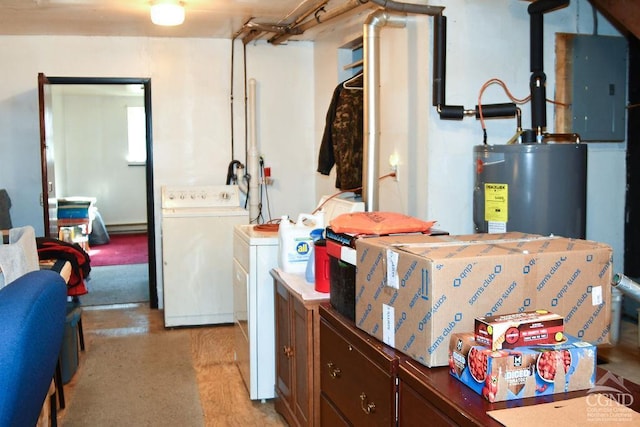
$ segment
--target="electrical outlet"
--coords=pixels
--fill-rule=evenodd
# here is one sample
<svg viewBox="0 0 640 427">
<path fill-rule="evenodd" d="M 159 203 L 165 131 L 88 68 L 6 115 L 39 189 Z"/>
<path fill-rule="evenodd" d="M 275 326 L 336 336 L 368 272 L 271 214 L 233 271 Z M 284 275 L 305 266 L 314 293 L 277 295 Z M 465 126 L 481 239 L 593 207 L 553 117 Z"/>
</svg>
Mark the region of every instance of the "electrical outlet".
<svg viewBox="0 0 640 427">
<path fill-rule="evenodd" d="M 394 173 L 394 181 L 399 182 L 399 165 L 394 165 L 393 167 L 392 165 L 392 170 Z"/>
<path fill-rule="evenodd" d="M 391 170 L 394 174 L 394 181 L 398 182 L 399 180 L 399 157 L 397 153 L 394 153 L 389 156 L 389 164 L 391 168 Z"/>
</svg>

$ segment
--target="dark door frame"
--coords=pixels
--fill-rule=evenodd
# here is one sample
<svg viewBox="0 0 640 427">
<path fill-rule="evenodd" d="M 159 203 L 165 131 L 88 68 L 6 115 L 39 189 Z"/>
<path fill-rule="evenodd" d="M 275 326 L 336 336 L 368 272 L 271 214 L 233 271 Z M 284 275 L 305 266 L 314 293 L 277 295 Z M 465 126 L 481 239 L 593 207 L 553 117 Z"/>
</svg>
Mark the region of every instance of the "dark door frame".
<svg viewBox="0 0 640 427">
<path fill-rule="evenodd" d="M 151 99 L 151 78 L 111 78 L 89 77 L 47 77 L 48 84 L 63 84 L 108 85 L 115 85 L 138 84 L 143 85 L 144 91 L 144 102 L 146 122 L 146 146 L 147 156 L 145 169 L 146 187 L 147 225 L 148 239 L 148 263 L 150 307 L 154 309 L 158 309 L 158 300 L 155 251 L 155 219 L 154 212 L 153 147 Z M 46 228 L 44 233 L 48 233 L 48 228 Z M 43 181 L 47 177 L 43 175 Z M 41 167 L 46 168 L 46 164 Z M 45 164 L 46 160 L 42 160 Z"/>
</svg>

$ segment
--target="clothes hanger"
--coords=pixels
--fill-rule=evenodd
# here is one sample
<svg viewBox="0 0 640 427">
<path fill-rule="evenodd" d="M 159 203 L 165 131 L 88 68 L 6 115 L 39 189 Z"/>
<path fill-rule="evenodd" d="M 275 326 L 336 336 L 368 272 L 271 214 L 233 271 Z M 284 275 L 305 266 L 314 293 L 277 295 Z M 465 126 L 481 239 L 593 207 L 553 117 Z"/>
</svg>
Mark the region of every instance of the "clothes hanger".
<svg viewBox="0 0 640 427">
<path fill-rule="evenodd" d="M 346 89 L 359 90 L 363 90 L 363 86 L 349 86 L 349 83 L 351 83 L 362 77 L 363 77 L 363 72 L 359 72 L 354 76 L 346 80 L 342 83 L 343 88 Z"/>
</svg>

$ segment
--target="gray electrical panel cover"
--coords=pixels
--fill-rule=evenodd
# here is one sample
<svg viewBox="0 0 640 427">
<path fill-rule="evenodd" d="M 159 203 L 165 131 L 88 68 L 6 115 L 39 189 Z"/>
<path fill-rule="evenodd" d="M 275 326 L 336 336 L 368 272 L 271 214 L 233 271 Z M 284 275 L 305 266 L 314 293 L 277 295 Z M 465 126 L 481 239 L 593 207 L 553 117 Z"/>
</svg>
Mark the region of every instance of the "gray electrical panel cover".
<svg viewBox="0 0 640 427">
<path fill-rule="evenodd" d="M 626 110 L 627 42 L 623 37 L 588 35 L 575 35 L 572 39 L 573 64 L 572 91 L 573 96 L 571 110 L 573 126 L 573 132 L 579 134 L 583 141 L 624 141 L 626 133 Z"/>
</svg>

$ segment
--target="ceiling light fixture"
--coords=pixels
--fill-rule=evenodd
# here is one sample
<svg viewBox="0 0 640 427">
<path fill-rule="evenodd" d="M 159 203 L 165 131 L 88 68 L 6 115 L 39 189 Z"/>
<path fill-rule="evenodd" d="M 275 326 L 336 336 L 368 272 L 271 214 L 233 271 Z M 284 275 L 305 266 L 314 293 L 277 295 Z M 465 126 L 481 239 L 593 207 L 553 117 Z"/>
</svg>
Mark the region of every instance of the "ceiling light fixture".
<svg viewBox="0 0 640 427">
<path fill-rule="evenodd" d="M 181 24 L 184 22 L 185 14 L 183 3 L 177 0 L 157 0 L 152 2 L 151 7 L 151 20 L 154 24 L 164 26 L 176 26 Z"/>
</svg>

